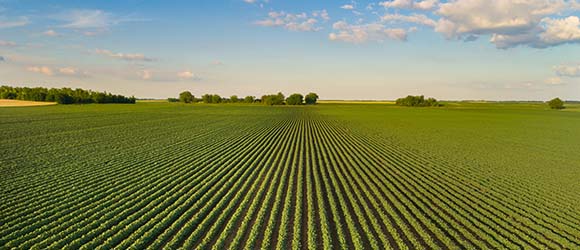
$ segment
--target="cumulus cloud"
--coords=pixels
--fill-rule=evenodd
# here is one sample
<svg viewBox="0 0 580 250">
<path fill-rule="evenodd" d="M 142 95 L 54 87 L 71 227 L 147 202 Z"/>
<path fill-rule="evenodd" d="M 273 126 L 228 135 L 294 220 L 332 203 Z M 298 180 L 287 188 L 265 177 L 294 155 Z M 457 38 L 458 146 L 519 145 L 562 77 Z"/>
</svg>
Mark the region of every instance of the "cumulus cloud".
<svg viewBox="0 0 580 250">
<path fill-rule="evenodd" d="M 181 71 L 183 72 L 178 72 L 177 75 L 180 79 L 192 79 L 196 76 L 190 71 Z"/>
<path fill-rule="evenodd" d="M 555 72 L 558 76 L 569 77 L 580 77 L 580 64 L 575 64 L 577 65 L 562 65 L 554 66 L 553 68 Z"/>
<path fill-rule="evenodd" d="M 49 76 L 53 76 L 54 74 L 53 70 L 51 68 L 44 66 L 32 66 L 27 68 L 28 71 L 43 74 Z"/>
<path fill-rule="evenodd" d="M 58 69 L 58 72 L 65 75 L 74 75 L 78 74 L 78 70 L 76 68 L 70 67 L 66 67 Z"/>
<path fill-rule="evenodd" d="M 339 8 L 347 10 L 352 10 L 356 8 L 351 4 L 346 4 L 344 5 L 343 5 Z"/>
<path fill-rule="evenodd" d="M 539 46 L 553 46 L 562 44 L 567 43 L 576 43 L 580 42 L 580 19 L 576 16 L 570 16 L 564 19 L 560 19 L 544 18 L 542 21 L 542 25 L 545 29 L 539 35 L 541 43 Z"/>
<path fill-rule="evenodd" d="M 11 28 L 25 26 L 29 24 L 30 22 L 28 18 L 23 16 L 21 17 L 20 17 L 16 20 L 8 20 L 4 18 L 0 18 L 0 29 L 5 28 Z"/>
<path fill-rule="evenodd" d="M 537 0 L 517 1 L 495 0 L 458 0 L 442 3 L 435 13 L 440 16 L 434 31 L 440 32 L 449 39 L 472 40 L 484 35 L 491 35 L 490 41 L 500 48 L 504 49 L 522 45 L 526 45 L 531 47 L 542 48 L 580 41 L 579 17 L 571 16 L 561 19 L 549 17 L 574 8 L 575 1 L 555 0 Z"/>
<path fill-rule="evenodd" d="M 363 43 L 369 41 L 378 41 L 391 40 L 406 41 L 407 37 L 407 31 L 399 28 L 387 28 L 384 24 L 378 23 L 373 23 L 357 25 L 349 24 L 344 21 L 338 21 L 333 24 L 333 28 L 335 32 L 329 34 L 329 39 L 333 41 L 340 41 L 352 43 Z"/>
<path fill-rule="evenodd" d="M 201 78 L 190 70 L 178 71 L 162 70 L 150 69 L 142 69 L 134 71 L 135 72 L 128 76 L 129 79 L 134 80 L 165 82 L 186 81 L 196 80 L 200 80 Z"/>
<path fill-rule="evenodd" d="M 392 0 L 394 1 L 389 1 L 381 2 L 378 4 L 386 8 L 412 9 L 419 10 L 431 10 L 437 7 L 439 3 L 439 0 L 425 0 L 421 1 L 407 0 Z"/>
<path fill-rule="evenodd" d="M 88 76 L 88 72 L 84 71 L 80 71 L 79 69 L 72 67 L 53 68 L 46 66 L 31 66 L 26 68 L 28 71 L 41 74 L 48 76 L 68 76 L 83 77 Z"/>
<path fill-rule="evenodd" d="M 382 21 L 389 22 L 403 22 L 414 23 L 432 27 L 435 27 L 437 23 L 436 21 L 430 18 L 425 15 L 419 14 L 404 15 L 396 14 L 387 14 L 382 17 Z"/>
<path fill-rule="evenodd" d="M 138 71 L 137 74 L 140 78 L 144 80 L 148 80 L 152 79 L 153 75 L 151 71 L 152 70 L 148 70 L 146 69 L 144 70 Z"/>
<path fill-rule="evenodd" d="M 106 56 L 112 58 L 128 61 L 136 61 L 149 62 L 154 61 L 154 59 L 139 53 L 130 54 L 124 53 L 116 53 L 109 50 L 101 49 L 94 49 L 93 53 Z"/>
<path fill-rule="evenodd" d="M 563 83 L 562 79 L 559 77 L 552 77 L 545 80 L 546 85 L 547 84 L 550 85 L 562 85 Z"/>
<path fill-rule="evenodd" d="M 10 41 L 0 40 L 0 47 L 14 47 L 18 45 L 14 42 Z"/>
<path fill-rule="evenodd" d="M 46 31 L 41 34 L 48 36 L 53 37 L 59 36 L 59 34 L 55 31 L 51 29 L 50 29 Z"/>
<path fill-rule="evenodd" d="M 282 27 L 288 30 L 295 31 L 318 31 L 323 28 L 318 25 L 320 21 L 326 21 L 330 19 L 326 10 L 316 11 L 310 15 L 306 13 L 292 14 L 294 13 L 287 13 L 283 11 L 278 12 L 274 11 L 268 13 L 268 18 L 255 22 L 256 25 L 270 27 Z"/>
</svg>

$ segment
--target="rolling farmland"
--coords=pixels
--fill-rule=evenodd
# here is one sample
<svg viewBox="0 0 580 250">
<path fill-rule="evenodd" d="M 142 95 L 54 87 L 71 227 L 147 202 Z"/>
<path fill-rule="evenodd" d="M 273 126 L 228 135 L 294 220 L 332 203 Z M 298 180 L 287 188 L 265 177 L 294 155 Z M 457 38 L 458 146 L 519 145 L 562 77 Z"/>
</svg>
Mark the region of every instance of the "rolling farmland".
<svg viewBox="0 0 580 250">
<path fill-rule="evenodd" d="M 23 249 L 161 249 L 298 249 L 520 249 L 580 249 L 580 116 L 579 112 L 553 111 L 534 105 L 467 104 L 449 105 L 445 108 L 401 108 L 386 104 L 327 104 L 297 107 L 273 107 L 254 105 L 191 105 L 160 103 L 139 103 L 135 105 L 85 105 L 8 108 L 0 109 L 0 247 Z"/>
</svg>

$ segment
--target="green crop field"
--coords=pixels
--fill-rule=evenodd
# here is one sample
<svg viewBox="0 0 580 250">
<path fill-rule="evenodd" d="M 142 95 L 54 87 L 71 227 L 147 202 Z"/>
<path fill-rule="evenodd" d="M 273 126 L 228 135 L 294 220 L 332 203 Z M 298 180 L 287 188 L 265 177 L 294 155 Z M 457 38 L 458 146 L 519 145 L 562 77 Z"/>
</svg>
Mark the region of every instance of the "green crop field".
<svg viewBox="0 0 580 250">
<path fill-rule="evenodd" d="M 0 249 L 161 249 L 332 249 L 580 249 L 580 114 L 578 105 L 561 111 L 549 110 L 544 104 L 448 103 L 442 108 L 403 108 L 388 104 L 329 103 L 314 106 L 210 105 L 148 102 L 134 104 L 82 105 L 0 108 Z"/>
</svg>

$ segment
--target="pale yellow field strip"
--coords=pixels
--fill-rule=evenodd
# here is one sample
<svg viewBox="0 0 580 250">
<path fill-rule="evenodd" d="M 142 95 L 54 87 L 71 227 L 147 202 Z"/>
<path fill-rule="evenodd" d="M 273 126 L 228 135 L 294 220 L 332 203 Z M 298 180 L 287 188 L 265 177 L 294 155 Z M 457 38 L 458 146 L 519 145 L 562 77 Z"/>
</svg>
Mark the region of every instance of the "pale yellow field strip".
<svg viewBox="0 0 580 250">
<path fill-rule="evenodd" d="M 0 99 L 0 107 L 16 107 L 35 106 L 41 106 L 54 105 L 57 103 L 53 102 L 44 102 L 28 101 L 16 100 L 4 99 Z"/>
</svg>

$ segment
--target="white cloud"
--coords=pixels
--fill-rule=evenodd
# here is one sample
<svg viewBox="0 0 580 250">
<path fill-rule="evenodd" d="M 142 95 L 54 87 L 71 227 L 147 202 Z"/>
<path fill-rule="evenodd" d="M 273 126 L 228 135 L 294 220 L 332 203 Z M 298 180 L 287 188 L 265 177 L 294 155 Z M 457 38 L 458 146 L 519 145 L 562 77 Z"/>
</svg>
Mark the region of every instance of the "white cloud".
<svg viewBox="0 0 580 250">
<path fill-rule="evenodd" d="M 320 17 L 319 18 L 323 21 L 325 22 L 330 20 L 330 17 L 326 9 L 321 10 L 312 12 L 312 16 L 316 18 Z"/>
<path fill-rule="evenodd" d="M 191 71 L 187 70 L 181 71 L 169 71 L 165 70 L 145 69 L 141 69 L 134 71 L 130 75 L 126 75 L 127 79 L 136 80 L 146 81 L 167 82 L 185 81 L 192 80 L 198 80 L 202 79 Z"/>
<path fill-rule="evenodd" d="M 396 21 L 414 23 L 432 27 L 436 26 L 437 22 L 432 19 L 424 15 L 420 14 L 403 15 L 397 14 L 387 14 L 382 17 L 382 21 L 391 22 Z"/>
<path fill-rule="evenodd" d="M 14 42 L 10 41 L 0 40 L 0 47 L 14 47 L 18 45 Z"/>
<path fill-rule="evenodd" d="M 70 28 L 80 29 L 95 28 L 106 28 L 119 22 L 114 18 L 112 14 L 101 10 L 73 10 L 63 15 L 62 19 L 68 22 L 61 27 Z"/>
<path fill-rule="evenodd" d="M 562 19 L 543 18 L 542 23 L 544 25 L 545 29 L 539 36 L 542 44 L 540 45 L 551 46 L 567 43 L 575 43 L 580 42 L 580 19 L 576 16 L 569 16 L 569 17 Z"/>
<path fill-rule="evenodd" d="M 263 5 L 269 2 L 269 0 L 243 0 L 243 2 L 250 4 L 254 4 L 259 3 L 260 7 L 261 7 L 265 6 Z"/>
<path fill-rule="evenodd" d="M 26 70 L 36 73 L 43 74 L 47 76 L 68 76 L 85 77 L 89 75 L 89 73 L 85 71 L 80 71 L 79 69 L 72 67 L 53 68 L 45 66 L 30 66 L 32 67 L 27 67 Z"/>
<path fill-rule="evenodd" d="M 379 23 L 373 23 L 358 25 L 353 25 L 349 24 L 344 21 L 338 21 L 333 24 L 333 29 L 337 31 L 329 34 L 329 39 L 335 41 L 342 41 L 352 43 L 363 43 L 369 41 L 378 41 L 391 40 L 406 41 L 407 37 L 407 31 L 399 28 L 388 28 Z"/>
<path fill-rule="evenodd" d="M 43 74 L 49 76 L 53 76 L 54 74 L 53 70 L 51 68 L 44 66 L 32 66 L 27 68 L 28 71 Z"/>
<path fill-rule="evenodd" d="M 65 12 L 53 18 L 66 22 L 59 27 L 80 30 L 85 30 L 82 34 L 88 32 L 92 35 L 101 33 L 107 30 L 112 26 L 128 22 L 133 22 L 146 21 L 146 19 L 133 17 L 134 16 L 119 16 L 112 14 L 112 13 L 97 9 L 78 9 Z M 87 30 L 94 30 L 92 31 L 85 31 Z"/>
<path fill-rule="evenodd" d="M 558 76 L 569 77 L 580 77 L 580 64 L 576 64 L 578 65 L 562 65 L 554 66 L 553 68 L 556 73 Z"/>
<path fill-rule="evenodd" d="M 58 69 L 59 73 L 66 75 L 75 75 L 79 72 L 78 71 L 76 68 L 68 67 L 64 67 L 66 68 L 62 68 Z"/>
<path fill-rule="evenodd" d="M 192 79 L 196 76 L 190 71 L 181 71 L 183 72 L 178 72 L 177 75 L 180 79 Z"/>
<path fill-rule="evenodd" d="M 425 0 L 421 1 L 407 0 L 392 0 L 394 1 L 389 1 L 381 2 L 378 4 L 386 8 L 412 9 L 421 10 L 431 10 L 435 8 L 439 5 L 439 0 Z"/>
<path fill-rule="evenodd" d="M 211 66 L 212 65 L 220 66 L 225 64 L 221 61 L 219 60 L 215 60 L 211 62 Z"/>
<path fill-rule="evenodd" d="M 498 0 L 458 0 L 442 3 L 435 13 L 441 17 L 435 27 L 435 31 L 439 32 L 449 39 L 472 40 L 484 35 L 491 35 L 490 42 L 494 43 L 496 47 L 504 49 L 522 45 L 526 45 L 531 47 L 542 48 L 580 41 L 580 24 L 578 17 L 572 16 L 562 19 L 554 19 L 549 16 L 560 14 L 573 8 L 577 5 L 576 1 L 554 0 L 520 0 L 516 1 Z"/>
<path fill-rule="evenodd" d="M 552 77 L 545 80 L 546 85 L 547 84 L 550 85 L 562 85 L 563 83 L 562 79 L 559 77 Z"/>
<path fill-rule="evenodd" d="M 339 8 L 343 9 L 348 10 L 353 10 L 354 8 L 355 7 L 351 4 L 344 4 L 346 5 L 343 5 Z"/>
<path fill-rule="evenodd" d="M 48 30 L 44 32 L 43 31 L 43 35 L 54 37 L 59 36 L 59 34 L 55 31 L 51 29 Z"/>
<path fill-rule="evenodd" d="M 21 27 L 22 26 L 28 25 L 30 22 L 28 18 L 23 16 L 21 17 L 20 17 L 16 20 L 7 20 L 3 18 L 0 19 L 0 29 L 5 28 Z"/>
<path fill-rule="evenodd" d="M 154 61 L 154 59 L 138 53 L 132 54 L 120 53 L 116 53 L 109 50 L 101 49 L 95 49 L 93 52 L 96 54 L 107 56 L 113 58 L 129 61 L 136 61 L 149 62 Z"/>
<path fill-rule="evenodd" d="M 268 13 L 268 18 L 255 22 L 256 25 L 264 26 L 269 27 L 282 27 L 288 30 L 295 31 L 318 31 L 323 28 L 317 25 L 321 21 L 326 21 L 330 19 L 326 10 L 312 12 L 312 15 L 308 15 L 307 13 L 301 13 L 297 14 L 282 12 L 284 11 L 279 12 L 273 11 Z"/>
<path fill-rule="evenodd" d="M 152 79 L 152 75 L 153 76 L 151 71 L 149 70 L 140 70 L 142 71 L 138 71 L 137 74 L 140 78 L 144 80 L 148 80 Z"/>
</svg>

